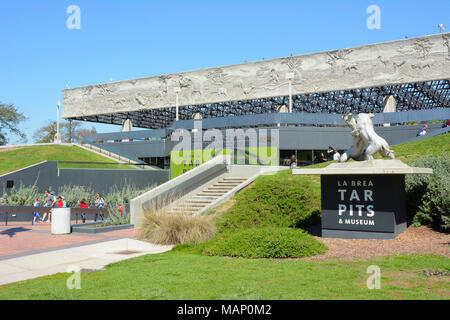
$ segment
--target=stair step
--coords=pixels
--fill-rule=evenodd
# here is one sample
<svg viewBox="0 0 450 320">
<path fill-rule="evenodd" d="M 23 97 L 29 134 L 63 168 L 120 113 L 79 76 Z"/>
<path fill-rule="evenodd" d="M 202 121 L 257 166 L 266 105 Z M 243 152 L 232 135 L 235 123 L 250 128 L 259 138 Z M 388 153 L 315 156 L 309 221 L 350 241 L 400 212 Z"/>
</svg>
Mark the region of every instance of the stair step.
<svg viewBox="0 0 450 320">
<path fill-rule="evenodd" d="M 191 215 L 197 213 L 195 212 L 189 212 L 183 211 L 185 212 L 181 211 L 168 211 L 168 214 L 172 214 L 174 215 L 182 213 L 190 214 Z"/>
<path fill-rule="evenodd" d="M 240 181 L 218 181 L 218 184 L 239 184 L 242 182 Z"/>
<path fill-rule="evenodd" d="M 195 208 L 202 208 L 206 206 L 207 205 L 206 203 L 204 204 L 187 203 L 186 203 L 184 203 L 179 205 L 176 207 L 182 208 L 186 208 L 184 207 L 188 208 L 190 207 Z"/>
<path fill-rule="evenodd" d="M 176 207 L 172 209 L 172 211 L 183 212 L 183 211 L 186 212 L 196 212 L 200 210 L 197 208 L 182 208 Z"/>
<path fill-rule="evenodd" d="M 211 203 L 213 201 L 207 200 L 188 200 L 186 201 L 185 202 L 185 203 L 194 204 L 204 204 L 206 205 Z"/>
<path fill-rule="evenodd" d="M 224 195 L 225 194 L 203 194 L 209 196 L 216 198 L 218 198 Z"/>
<path fill-rule="evenodd" d="M 235 185 L 229 184 L 221 184 L 223 185 L 217 184 L 215 184 L 209 187 L 210 188 L 233 188 L 234 186 Z"/>
<path fill-rule="evenodd" d="M 208 201 L 212 201 L 215 200 L 215 197 L 213 197 L 210 195 L 203 195 L 199 193 L 200 194 L 198 194 L 191 198 L 195 199 L 199 199 Z"/>
</svg>

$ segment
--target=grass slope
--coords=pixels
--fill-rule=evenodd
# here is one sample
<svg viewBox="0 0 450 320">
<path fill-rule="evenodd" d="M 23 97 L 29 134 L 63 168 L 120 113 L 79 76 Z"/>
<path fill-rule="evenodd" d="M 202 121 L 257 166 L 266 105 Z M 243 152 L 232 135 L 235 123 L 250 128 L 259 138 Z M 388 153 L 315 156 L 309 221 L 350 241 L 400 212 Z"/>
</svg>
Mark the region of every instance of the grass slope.
<svg viewBox="0 0 450 320">
<path fill-rule="evenodd" d="M 430 155 L 437 156 L 450 156 L 450 134 L 445 134 L 438 136 L 424 139 L 416 141 L 393 146 L 392 147 L 395 153 L 396 159 L 401 160 L 406 163 L 409 163 L 417 159 L 422 156 Z"/>
<path fill-rule="evenodd" d="M 86 165 L 76 164 L 59 164 L 59 167 L 64 168 L 83 168 L 81 167 L 96 168 L 129 169 L 133 168 L 127 165 L 112 164 L 115 162 L 107 158 L 74 146 L 48 145 L 44 146 L 35 146 L 19 148 L 9 151 L 0 152 L 0 174 L 5 174 L 44 161 L 72 161 L 95 162 L 104 162 L 113 163 L 110 165 L 103 165 L 90 164 Z"/>
</svg>

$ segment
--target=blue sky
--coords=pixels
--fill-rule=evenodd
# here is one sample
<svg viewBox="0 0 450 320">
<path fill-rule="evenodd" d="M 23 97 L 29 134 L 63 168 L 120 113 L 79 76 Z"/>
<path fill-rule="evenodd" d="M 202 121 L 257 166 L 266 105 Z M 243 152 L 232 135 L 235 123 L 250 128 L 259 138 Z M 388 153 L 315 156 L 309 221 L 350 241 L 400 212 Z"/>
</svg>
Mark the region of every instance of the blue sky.
<svg viewBox="0 0 450 320">
<path fill-rule="evenodd" d="M 437 24 L 442 23 L 450 32 L 450 1 L 446 0 L 375 0 L 269 1 L 233 0 L 221 1 L 211 0 L 207 1 L 95 0 L 0 0 L 0 102 L 13 104 L 29 118 L 20 127 L 27 135 L 31 144 L 33 133 L 50 119 L 56 119 L 56 101 L 62 100 L 61 92 L 69 81 L 71 88 L 81 86 L 129 79 L 260 60 L 356 46 L 438 33 Z M 70 15 L 65 12 L 70 5 L 78 5 L 81 11 L 81 30 L 69 30 L 65 24 Z M 369 16 L 365 11 L 371 4 L 381 8 L 381 29 L 368 30 L 366 23 Z M 119 131 L 118 126 L 96 125 L 98 132 Z M 10 143 L 15 143 L 17 139 L 12 138 Z"/>
</svg>

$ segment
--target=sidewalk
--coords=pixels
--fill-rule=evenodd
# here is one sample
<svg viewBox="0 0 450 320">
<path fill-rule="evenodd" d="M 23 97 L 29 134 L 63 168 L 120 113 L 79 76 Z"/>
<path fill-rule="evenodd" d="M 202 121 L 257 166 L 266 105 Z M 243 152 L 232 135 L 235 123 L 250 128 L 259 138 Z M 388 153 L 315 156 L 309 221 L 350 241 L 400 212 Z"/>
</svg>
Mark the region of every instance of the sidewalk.
<svg viewBox="0 0 450 320">
<path fill-rule="evenodd" d="M 17 224 L 9 227 L 0 226 L 0 285 L 63 272 L 69 272 L 68 267 L 75 267 L 81 269 L 102 269 L 105 265 L 146 254 L 160 253 L 170 250 L 173 246 L 161 246 L 134 239 L 137 233 L 136 229 L 117 231 L 93 235 L 72 234 L 66 235 L 51 235 L 49 224 L 33 225 Z"/>
</svg>

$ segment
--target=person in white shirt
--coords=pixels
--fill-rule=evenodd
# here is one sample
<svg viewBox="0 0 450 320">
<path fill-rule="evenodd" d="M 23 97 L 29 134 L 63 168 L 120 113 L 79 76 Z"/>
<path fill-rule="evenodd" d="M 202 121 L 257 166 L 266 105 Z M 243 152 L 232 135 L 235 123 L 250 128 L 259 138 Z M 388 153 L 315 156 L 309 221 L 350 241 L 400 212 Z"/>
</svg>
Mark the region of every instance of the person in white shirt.
<svg viewBox="0 0 450 320">
<path fill-rule="evenodd" d="M 336 150 L 334 150 L 333 160 L 339 160 L 340 159 L 340 155 L 338 151 Z"/>
</svg>

